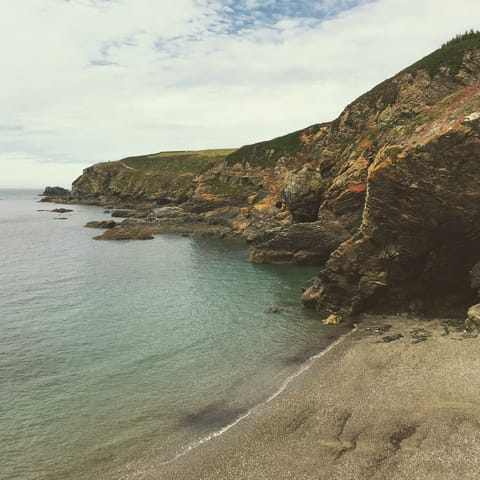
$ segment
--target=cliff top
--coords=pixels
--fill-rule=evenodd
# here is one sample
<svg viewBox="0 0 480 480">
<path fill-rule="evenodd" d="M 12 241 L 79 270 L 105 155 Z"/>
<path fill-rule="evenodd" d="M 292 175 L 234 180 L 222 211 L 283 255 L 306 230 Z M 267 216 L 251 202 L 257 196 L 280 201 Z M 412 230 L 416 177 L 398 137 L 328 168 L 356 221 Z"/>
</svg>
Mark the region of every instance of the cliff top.
<svg viewBox="0 0 480 480">
<path fill-rule="evenodd" d="M 207 149 L 209 150 L 187 151 L 168 151 L 151 154 L 129 157 L 115 161 L 125 168 L 139 171 L 144 170 L 153 174 L 166 172 L 171 173 L 187 173 L 198 174 L 210 168 L 236 150 L 234 149 Z M 99 165 L 111 165 L 115 162 L 105 162 Z"/>
<path fill-rule="evenodd" d="M 464 54 L 471 50 L 480 49 L 480 31 L 474 31 L 473 29 L 468 32 L 460 34 L 443 44 L 440 48 L 412 65 L 403 71 L 407 72 L 411 72 L 422 69 L 426 70 L 432 78 L 439 71 L 441 67 L 448 67 L 450 75 L 455 75 L 460 70 Z"/>
</svg>

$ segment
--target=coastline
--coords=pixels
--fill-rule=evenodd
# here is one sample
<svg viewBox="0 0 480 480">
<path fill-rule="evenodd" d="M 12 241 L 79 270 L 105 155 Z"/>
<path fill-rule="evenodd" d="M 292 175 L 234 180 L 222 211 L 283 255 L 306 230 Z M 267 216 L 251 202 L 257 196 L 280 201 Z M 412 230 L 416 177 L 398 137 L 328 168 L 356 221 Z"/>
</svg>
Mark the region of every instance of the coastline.
<svg viewBox="0 0 480 480">
<path fill-rule="evenodd" d="M 424 320 L 364 315 L 357 329 L 318 358 L 273 399 L 256 408 L 241 422 L 168 464 L 151 463 L 148 467 L 133 466 L 119 478 L 224 480 L 233 479 L 343 479 L 468 479 L 476 479 L 480 461 L 480 408 L 478 401 L 480 360 L 477 355 L 478 340 L 464 335 L 463 331 L 452 322 L 448 326 L 445 319 Z M 371 328 L 383 324 L 393 325 L 389 332 L 372 332 Z M 386 343 L 382 337 L 394 337 L 399 334 L 404 336 Z"/>
</svg>

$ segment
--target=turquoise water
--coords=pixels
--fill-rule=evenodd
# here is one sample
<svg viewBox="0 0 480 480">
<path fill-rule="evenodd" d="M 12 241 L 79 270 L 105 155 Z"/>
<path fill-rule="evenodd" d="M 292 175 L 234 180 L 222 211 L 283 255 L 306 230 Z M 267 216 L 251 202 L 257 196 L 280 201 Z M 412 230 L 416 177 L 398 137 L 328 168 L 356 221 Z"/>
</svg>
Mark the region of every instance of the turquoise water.
<svg viewBox="0 0 480 480">
<path fill-rule="evenodd" d="M 304 311 L 299 301 L 301 285 L 318 269 L 281 266 L 261 266 L 248 263 L 245 245 L 239 242 L 176 236 L 159 236 L 151 242 L 98 242 L 91 239 L 98 231 L 82 227 L 88 220 L 109 218 L 101 208 L 75 205 L 73 213 L 63 214 L 36 211 L 59 206 L 37 202 L 36 191 L 0 191 L 0 476 L 1 480 L 122 478 L 126 471 L 139 470 L 150 463 L 169 460 L 186 446 L 234 421 L 237 417 L 268 397 L 308 356 L 324 347 L 345 330 L 323 326 L 315 313 Z M 279 315 L 264 312 L 268 307 L 281 307 Z"/>
</svg>

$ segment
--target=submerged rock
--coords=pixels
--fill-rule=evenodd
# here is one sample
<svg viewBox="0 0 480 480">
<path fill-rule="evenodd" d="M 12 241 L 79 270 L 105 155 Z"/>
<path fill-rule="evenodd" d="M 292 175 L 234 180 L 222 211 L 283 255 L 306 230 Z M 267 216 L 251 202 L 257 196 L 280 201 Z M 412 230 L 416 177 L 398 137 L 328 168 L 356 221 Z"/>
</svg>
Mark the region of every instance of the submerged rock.
<svg viewBox="0 0 480 480">
<path fill-rule="evenodd" d="M 51 210 L 51 212 L 60 213 L 67 213 L 72 212 L 75 210 L 64 208 L 58 208 Z"/>
<path fill-rule="evenodd" d="M 272 314 L 277 314 L 282 312 L 283 310 L 282 308 L 278 307 L 270 307 L 266 309 L 265 308 L 265 313 Z"/>
<path fill-rule="evenodd" d="M 382 339 L 384 343 L 388 343 L 399 340 L 400 339 L 404 337 L 405 336 L 401 333 L 397 333 L 397 334 L 390 335 L 382 337 Z"/>
<path fill-rule="evenodd" d="M 151 228 L 143 226 L 135 226 L 117 225 L 115 227 L 105 231 L 102 235 L 94 237 L 95 240 L 149 240 L 154 239 Z"/>
</svg>

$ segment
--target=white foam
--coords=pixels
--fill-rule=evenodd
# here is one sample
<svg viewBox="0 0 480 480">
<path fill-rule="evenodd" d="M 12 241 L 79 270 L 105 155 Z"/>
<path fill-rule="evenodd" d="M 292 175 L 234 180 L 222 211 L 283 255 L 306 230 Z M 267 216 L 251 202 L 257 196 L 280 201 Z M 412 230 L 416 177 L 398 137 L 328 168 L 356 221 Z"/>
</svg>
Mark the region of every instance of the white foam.
<svg viewBox="0 0 480 480">
<path fill-rule="evenodd" d="M 349 332 L 339 338 L 325 349 L 309 358 L 301 367 L 299 370 L 287 378 L 277 390 L 264 401 L 258 404 L 240 416 L 231 423 L 220 429 L 200 439 L 194 443 L 182 449 L 171 459 L 160 463 L 160 465 L 167 465 L 177 460 L 203 444 L 211 440 L 220 436 L 238 424 L 260 408 L 268 404 L 284 392 L 291 382 L 309 369 L 313 365 L 314 361 L 322 357 L 342 342 L 354 332 L 358 329 L 355 323 L 354 328 Z"/>
</svg>

